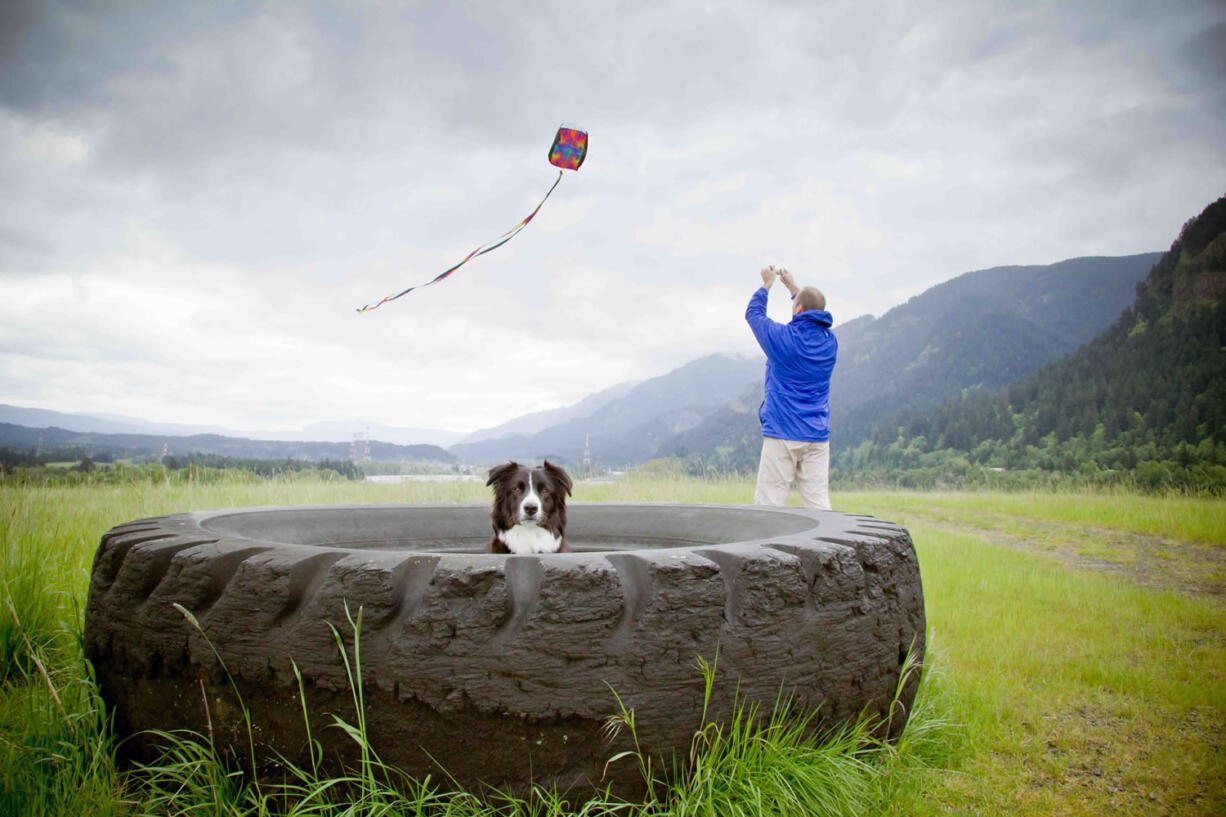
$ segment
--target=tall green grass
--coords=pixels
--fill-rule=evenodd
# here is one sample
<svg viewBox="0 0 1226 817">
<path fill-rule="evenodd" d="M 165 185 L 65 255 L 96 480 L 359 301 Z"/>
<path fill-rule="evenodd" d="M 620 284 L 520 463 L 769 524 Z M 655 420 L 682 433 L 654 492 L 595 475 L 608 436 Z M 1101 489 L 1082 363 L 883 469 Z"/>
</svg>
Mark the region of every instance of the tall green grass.
<svg viewBox="0 0 1226 817">
<path fill-rule="evenodd" d="M 0 815 L 75 815 L 82 817 L 129 814 L 130 803 L 121 794 L 124 787 L 114 761 L 114 748 L 97 690 L 82 661 L 69 659 L 63 646 L 55 659 L 42 647 L 25 638 L 22 624 L 13 616 L 15 605 L 6 603 L 4 613 L 28 652 L 24 660 L 15 661 L 15 673 L 0 686 Z"/>
<path fill-rule="evenodd" d="M 971 491 L 929 492 L 869 492 L 840 494 L 837 498 L 840 508 L 850 508 L 859 501 L 900 510 L 930 513 L 935 510 L 970 511 L 1114 529 L 1185 541 L 1226 545 L 1226 500 L 1202 495 L 1180 495 L 1154 496 L 1111 488 L 1072 492 L 983 492 Z"/>
<path fill-rule="evenodd" d="M 0 598 L 0 682 L 33 669 L 33 653 L 24 642 L 30 641 L 40 652 L 62 646 L 70 631 L 74 605 L 79 602 L 84 559 L 94 545 L 79 525 L 57 513 L 57 506 L 36 492 L 0 489 Z"/>
<path fill-rule="evenodd" d="M 190 733 L 161 733 L 166 750 L 157 762 L 142 766 L 136 780 L 142 804 L 159 814 L 226 814 L 242 817 L 270 814 L 323 815 L 441 814 L 492 817 L 499 815 L 626 815 L 630 817 L 671 817 L 675 815 L 787 815 L 791 817 L 850 817 L 880 810 L 893 798 L 904 778 L 924 770 L 948 725 L 931 705 L 918 707 L 901 739 L 891 744 L 878 736 L 888 724 L 867 716 L 824 732 L 810 729 L 811 713 L 795 712 L 782 700 L 768 714 L 741 703 L 727 721 L 708 720 L 706 711 L 714 685 L 715 665 L 698 658 L 696 669 L 705 679 L 704 713 L 695 730 L 687 762 L 664 773 L 641 751 L 625 752 L 608 760 L 634 762 L 649 792 L 643 802 L 630 802 L 603 791 L 574 794 L 539 788 L 526 796 L 487 791 L 483 796 L 449 791 L 430 780 L 412 781 L 382 762 L 367 738 L 361 674 L 362 612 L 346 609 L 347 631 L 332 628 L 348 677 L 356 714 L 353 724 L 334 716 L 334 725 L 354 743 L 361 760 L 348 774 L 322 778 L 314 766 L 306 770 L 288 763 L 285 780 L 270 782 L 247 779 L 228 768 L 209 736 Z M 618 711 L 608 719 L 610 732 L 629 730 L 637 748 L 634 711 L 625 708 L 614 690 Z M 919 664 L 909 659 L 899 680 L 898 693 Z M 180 610 L 198 627 L 190 613 Z"/>
<path fill-rule="evenodd" d="M 955 774 L 942 779 L 941 809 L 918 805 L 916 814 L 939 813 L 951 805 L 981 814 L 1029 813 L 1124 814 L 1148 804 L 1151 791 L 1181 805 L 1174 813 L 1214 814 L 1226 807 L 1226 778 L 1220 734 L 1202 723 L 1226 717 L 1226 615 L 1220 602 L 1141 588 L 1102 574 L 1071 570 L 1027 553 L 987 545 L 977 537 L 917 526 L 911 529 L 920 558 L 928 618 L 944 649 L 945 668 L 958 686 L 953 718 L 966 724 L 971 749 L 959 766 L 975 783 Z"/>
<path fill-rule="evenodd" d="M 0 814 L 100 814 L 219 815 L 254 817 L 277 814 L 346 817 L 350 815 L 455 815 L 459 817 L 527 817 L 534 815 L 621 815 L 628 817 L 670 817 L 674 815 L 770 815 L 848 817 L 881 811 L 895 798 L 903 781 L 930 768 L 928 763 L 948 727 L 931 705 L 918 707 L 900 741 L 888 743 L 877 736 L 883 724 L 867 717 L 820 734 L 807 727 L 810 717 L 781 703 L 769 714 L 741 704 L 729 720 L 697 723 L 687 764 L 663 776 L 643 754 L 629 759 L 643 772 L 649 795 L 643 802 L 628 802 L 606 792 L 566 793 L 539 788 L 525 796 L 494 792 L 480 795 L 446 789 L 445 780 L 411 780 L 383 763 L 367 738 L 361 676 L 361 609 L 347 619 L 348 636 L 332 628 L 350 680 L 357 718 L 351 724 L 334 716 L 335 724 L 355 744 L 361 759 L 355 768 L 334 777 L 287 763 L 283 779 L 263 782 L 243 775 L 208 733 L 159 732 L 164 750 L 158 759 L 126 774 L 117 773 L 98 695 L 86 678 L 77 678 L 71 700 L 53 686 L 26 685 L 0 709 L 0 725 L 17 740 L 5 740 L 13 753 L 0 756 L 6 772 L 21 772 L 21 784 L 0 786 Z M 610 722 L 634 731 L 634 712 L 621 707 Z M 716 668 L 699 660 L 696 671 L 704 674 L 709 702 Z M 920 701 L 927 697 L 927 679 L 921 683 Z M 919 669 L 910 662 L 903 676 Z M 257 726 L 247 719 L 248 736 Z"/>
<path fill-rule="evenodd" d="M 0 814 L 100 815 L 123 814 L 227 815 L 302 814 L 540 815 L 587 814 L 651 815 L 749 813 L 804 814 L 857 814 L 880 809 L 899 792 L 892 783 L 927 767 L 918 750 L 923 736 L 940 732 L 940 713 L 916 714 L 902 744 L 881 744 L 866 722 L 820 740 L 788 718 L 744 712 L 730 724 L 696 726 L 705 742 L 693 752 L 694 767 L 668 784 L 646 803 L 627 803 L 606 795 L 583 798 L 538 789 L 530 797 L 484 796 L 449 791 L 445 780 L 405 781 L 368 749 L 361 723 L 335 725 L 364 746 L 364 762 L 350 775 L 322 779 L 313 769 L 296 769 L 281 785 L 256 785 L 230 767 L 206 735 L 167 735 L 167 754 L 158 762 L 128 773 L 118 770 L 101 703 L 81 655 L 81 615 L 91 558 L 100 535 L 116 523 L 154 515 L 217 507 L 358 502 L 462 502 L 488 499 L 487 488 L 479 483 L 421 483 L 382 485 L 291 478 L 257 483 L 183 484 L 0 488 L 5 523 L 0 576 L 14 579 L 5 594 L 0 631 L 8 633 L 7 680 L 0 691 Z M 701 483 L 677 477 L 637 477 L 613 485 L 580 485 L 578 499 L 743 501 L 744 481 Z M 359 652 L 345 653 L 357 665 Z"/>
<path fill-rule="evenodd" d="M 1226 615 L 1222 601 L 1147 590 L 1110 575 L 1074 570 L 1030 554 L 995 546 L 962 521 L 995 514 L 1023 525 L 1039 520 L 1084 527 L 1087 540 L 1107 528 L 1195 542 L 1222 542 L 1222 502 L 1126 494 L 842 493 L 834 496 L 835 508 L 911 520 L 923 581 L 937 671 L 926 674 L 907 733 L 888 750 L 870 745 L 837 751 L 837 765 L 856 771 L 830 813 L 897 814 L 1226 814 L 1226 751 L 1220 727 L 1226 718 Z M 104 815 L 167 814 L 384 814 L 477 815 L 817 813 L 823 806 L 805 792 L 833 767 L 819 760 L 828 745 L 792 742 L 785 724 L 759 733 L 729 724 L 719 736 L 707 732 L 709 754 L 649 803 L 624 804 L 603 797 L 581 802 L 541 790 L 530 798 L 479 799 L 449 792 L 445 780 L 401 792 L 390 785 L 376 797 L 345 799 L 352 780 L 320 780 L 308 769 L 285 791 L 252 788 L 219 760 L 204 735 L 176 744 L 180 754 L 138 774 L 118 771 L 98 700 L 80 656 L 80 616 L 92 554 L 102 533 L 114 524 L 152 515 L 218 507 L 353 502 L 458 502 L 487 500 L 489 490 L 479 483 L 366 484 L 289 478 L 255 483 L 0 489 L 0 593 L 13 602 L 0 605 L 0 634 L 7 680 L 0 684 L 0 814 Z M 673 474 L 636 475 L 612 484 L 579 484 L 576 500 L 750 502 L 752 480 L 698 481 Z M 929 527 L 923 520 L 941 517 L 955 524 Z M 838 785 L 822 784 L 823 797 Z"/>
</svg>

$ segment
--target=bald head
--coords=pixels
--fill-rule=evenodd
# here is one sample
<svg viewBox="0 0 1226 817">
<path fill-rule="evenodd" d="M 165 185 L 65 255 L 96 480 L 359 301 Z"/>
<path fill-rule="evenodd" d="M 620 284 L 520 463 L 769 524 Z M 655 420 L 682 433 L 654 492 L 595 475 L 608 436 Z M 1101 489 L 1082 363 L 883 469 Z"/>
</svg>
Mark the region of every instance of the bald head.
<svg viewBox="0 0 1226 817">
<path fill-rule="evenodd" d="M 824 310 L 826 306 L 826 301 L 825 297 L 821 291 L 813 287 L 804 287 L 797 294 L 795 300 L 799 307 L 797 311 L 818 310 Z"/>
</svg>

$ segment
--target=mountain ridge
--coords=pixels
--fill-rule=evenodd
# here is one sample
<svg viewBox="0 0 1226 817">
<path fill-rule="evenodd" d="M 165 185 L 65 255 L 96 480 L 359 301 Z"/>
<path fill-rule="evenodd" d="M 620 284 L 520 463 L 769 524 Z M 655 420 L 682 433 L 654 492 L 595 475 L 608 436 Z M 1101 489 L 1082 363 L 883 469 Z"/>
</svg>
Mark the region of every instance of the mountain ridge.
<svg viewBox="0 0 1226 817">
<path fill-rule="evenodd" d="M 211 434 L 181 436 L 88 432 L 81 432 L 55 427 L 30 427 L 0 422 L 0 446 L 18 449 L 53 448 L 77 448 L 92 457 L 161 457 L 164 447 L 177 456 L 197 453 L 254 459 L 346 460 L 349 456 L 349 442 L 259 440 Z M 420 461 L 436 463 L 455 464 L 456 458 L 441 447 L 430 445 L 403 446 L 379 441 L 370 441 L 372 459 L 395 461 Z"/>
<path fill-rule="evenodd" d="M 1074 350 L 1111 322 L 1131 301 L 1136 287 L 1161 252 L 1117 257 L 1080 257 L 1045 265 L 1005 266 L 967 272 L 933 287 L 877 317 L 862 315 L 833 329 L 839 340 L 839 357 L 831 382 L 831 437 L 834 450 L 853 448 L 869 435 L 881 417 L 902 406 L 921 411 L 963 391 L 1003 386 Z M 691 458 L 693 470 L 722 469 L 755 470 L 760 446 L 760 430 L 755 411 L 713 411 L 701 426 L 662 443 L 659 454 Z"/>
<path fill-rule="evenodd" d="M 350 442 L 355 433 L 369 430 L 382 441 L 402 445 L 424 444 L 444 446 L 461 439 L 463 433 L 444 430 L 389 426 L 357 420 L 346 422 L 327 421 L 312 423 L 298 430 L 286 431 L 249 431 L 221 426 L 168 423 L 121 415 L 61 412 L 54 410 L 0 403 L 0 422 L 36 428 L 54 427 L 85 433 L 162 435 L 176 437 L 210 434 L 243 439 L 292 442 Z"/>
<path fill-rule="evenodd" d="M 467 462 L 493 462 L 511 459 L 540 460 L 546 457 L 570 464 L 580 464 L 588 439 L 597 460 L 604 465 L 624 466 L 650 459 L 661 441 L 681 430 L 696 426 L 705 415 L 734 397 L 750 379 L 761 374 L 763 363 L 761 359 L 715 354 L 699 358 L 662 375 L 638 383 L 618 399 L 610 401 L 587 416 L 576 417 L 533 434 L 511 435 L 469 444 L 452 445 L 449 450 Z"/>
<path fill-rule="evenodd" d="M 642 381 L 625 381 L 589 395 L 572 404 L 563 407 L 533 412 L 519 416 L 498 425 L 475 431 L 452 443 L 469 444 L 518 434 L 527 435 L 541 431 L 551 426 L 589 415 L 605 405 L 624 396 Z"/>
</svg>

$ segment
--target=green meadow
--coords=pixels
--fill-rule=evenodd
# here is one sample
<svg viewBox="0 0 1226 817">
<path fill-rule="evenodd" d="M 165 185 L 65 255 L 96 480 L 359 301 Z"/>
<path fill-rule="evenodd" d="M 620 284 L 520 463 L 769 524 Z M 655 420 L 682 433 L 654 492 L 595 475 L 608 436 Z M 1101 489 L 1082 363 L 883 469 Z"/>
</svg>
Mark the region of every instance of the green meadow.
<svg viewBox="0 0 1226 817">
<path fill-rule="evenodd" d="M 479 482 L 380 484 L 288 477 L 268 480 L 77 486 L 0 486 L 0 815 L 257 815 L 278 813 L 336 815 L 618 814 L 635 815 L 837 814 L 936 815 L 1221 815 L 1226 805 L 1226 501 L 1212 497 L 1129 493 L 835 492 L 835 509 L 879 516 L 907 526 L 914 539 L 923 575 L 930 643 L 918 703 L 905 736 L 896 744 L 878 744 L 864 728 L 817 738 L 783 720 L 711 727 L 689 774 L 659 788 L 648 803 L 625 804 L 602 796 L 585 803 L 544 792 L 526 800 L 473 798 L 432 782 L 393 790 L 365 770 L 342 782 L 303 778 L 276 791 L 252 786 L 213 757 L 206 741 L 180 740 L 156 768 L 121 769 L 80 649 L 81 615 L 93 552 L 102 533 L 114 524 L 153 515 L 217 507 L 355 502 L 464 502 L 489 498 Z M 748 480 L 691 480 L 666 473 L 639 472 L 612 484 L 578 484 L 575 500 L 747 503 L 753 495 Z"/>
</svg>

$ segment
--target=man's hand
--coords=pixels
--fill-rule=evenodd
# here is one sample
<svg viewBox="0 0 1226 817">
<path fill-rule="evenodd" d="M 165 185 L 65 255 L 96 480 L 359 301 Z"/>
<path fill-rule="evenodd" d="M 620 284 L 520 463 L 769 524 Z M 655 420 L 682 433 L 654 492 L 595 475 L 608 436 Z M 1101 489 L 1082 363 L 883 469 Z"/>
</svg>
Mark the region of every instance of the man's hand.
<svg viewBox="0 0 1226 817">
<path fill-rule="evenodd" d="M 795 296 L 799 289 L 795 283 L 793 274 L 789 271 L 784 269 L 778 271 L 778 275 L 779 279 L 787 289 L 791 295 Z"/>
<path fill-rule="evenodd" d="M 763 282 L 763 286 L 769 290 L 775 281 L 777 276 L 777 274 L 773 266 L 763 268 L 760 273 Z"/>
</svg>

